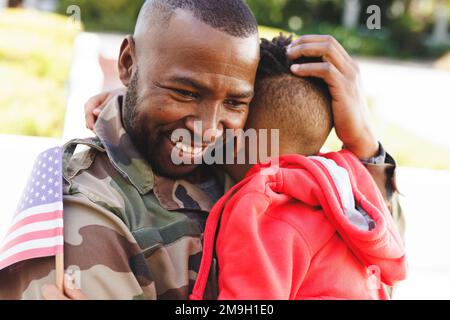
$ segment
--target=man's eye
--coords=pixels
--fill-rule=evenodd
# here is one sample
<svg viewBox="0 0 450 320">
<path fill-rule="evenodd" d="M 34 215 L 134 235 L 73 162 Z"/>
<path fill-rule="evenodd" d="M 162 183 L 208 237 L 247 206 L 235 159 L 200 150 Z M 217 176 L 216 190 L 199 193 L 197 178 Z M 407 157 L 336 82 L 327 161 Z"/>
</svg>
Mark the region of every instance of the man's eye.
<svg viewBox="0 0 450 320">
<path fill-rule="evenodd" d="M 241 108 L 246 106 L 248 104 L 245 102 L 234 100 L 227 100 L 223 102 L 225 103 L 224 104 L 233 108 Z"/>
<path fill-rule="evenodd" d="M 174 89 L 174 91 L 183 96 L 187 98 L 195 99 L 199 96 L 197 94 L 186 90 L 178 89 Z"/>
</svg>

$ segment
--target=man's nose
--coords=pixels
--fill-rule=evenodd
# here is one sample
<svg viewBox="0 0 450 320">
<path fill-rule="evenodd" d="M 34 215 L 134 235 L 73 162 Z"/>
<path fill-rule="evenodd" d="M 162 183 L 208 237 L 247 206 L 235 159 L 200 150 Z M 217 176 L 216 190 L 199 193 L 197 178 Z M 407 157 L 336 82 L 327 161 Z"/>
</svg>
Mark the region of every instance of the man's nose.
<svg viewBox="0 0 450 320">
<path fill-rule="evenodd" d="M 220 106 L 209 106 L 202 108 L 195 117 L 190 117 L 187 124 L 187 128 L 193 132 L 197 136 L 201 137 L 202 141 L 208 144 L 213 143 L 217 140 L 222 137 L 224 130 L 222 122 L 221 115 Z"/>
</svg>

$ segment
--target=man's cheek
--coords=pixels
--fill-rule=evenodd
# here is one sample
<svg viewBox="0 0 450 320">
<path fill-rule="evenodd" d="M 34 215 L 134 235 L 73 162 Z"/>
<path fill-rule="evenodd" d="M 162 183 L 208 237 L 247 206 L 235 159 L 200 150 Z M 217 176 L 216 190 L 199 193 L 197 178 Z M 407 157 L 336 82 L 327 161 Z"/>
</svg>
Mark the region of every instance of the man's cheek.
<svg viewBox="0 0 450 320">
<path fill-rule="evenodd" d="M 244 129 L 248 116 L 248 110 L 240 113 L 239 113 L 228 115 L 224 118 L 223 122 L 225 127 L 225 129 L 230 129 L 237 130 Z"/>
<path fill-rule="evenodd" d="M 152 106 L 150 114 L 150 118 L 159 124 L 163 125 L 178 121 L 183 118 L 186 117 L 189 112 L 189 107 L 185 104 L 175 101 L 169 98 L 160 98 L 152 101 Z"/>
</svg>

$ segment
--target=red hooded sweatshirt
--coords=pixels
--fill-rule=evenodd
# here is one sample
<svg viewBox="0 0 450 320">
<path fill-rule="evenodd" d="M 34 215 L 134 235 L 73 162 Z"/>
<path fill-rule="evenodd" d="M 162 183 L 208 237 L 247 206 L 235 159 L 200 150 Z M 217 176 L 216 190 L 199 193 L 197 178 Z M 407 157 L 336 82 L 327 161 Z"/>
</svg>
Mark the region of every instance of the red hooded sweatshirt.
<svg viewBox="0 0 450 320">
<path fill-rule="evenodd" d="M 374 181 L 366 169 L 354 155 L 346 150 L 310 158 L 297 155 L 280 157 L 277 167 L 268 163 L 253 167 L 242 182 L 237 185 L 218 201 L 211 212 L 205 228 L 203 258 L 191 300 L 203 299 L 215 248 L 219 267 L 219 299 L 236 300 L 341 299 L 390 299 L 385 285 L 392 286 L 405 278 L 407 266 L 403 244 L 392 218 Z M 350 216 L 358 207 L 371 217 L 372 228 L 365 229 L 351 221 Z M 346 183 L 352 198 L 345 194 Z M 275 169 L 274 174 L 267 174 L 267 169 Z"/>
</svg>

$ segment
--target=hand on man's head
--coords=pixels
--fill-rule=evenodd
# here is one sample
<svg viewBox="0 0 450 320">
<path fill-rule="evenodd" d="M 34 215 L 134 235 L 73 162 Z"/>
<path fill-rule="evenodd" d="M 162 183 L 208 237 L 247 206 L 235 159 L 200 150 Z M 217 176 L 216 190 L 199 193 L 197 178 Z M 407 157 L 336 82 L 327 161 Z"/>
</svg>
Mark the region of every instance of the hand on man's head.
<svg viewBox="0 0 450 320">
<path fill-rule="evenodd" d="M 367 159 L 376 155 L 379 149 L 379 145 L 369 120 L 367 101 L 361 86 L 359 68 L 357 64 L 336 39 L 328 35 L 305 35 L 293 41 L 287 52 L 289 59 L 295 60 L 301 57 L 321 57 L 324 62 L 294 64 L 291 69 L 294 74 L 303 77 L 314 77 L 323 79 L 328 85 L 332 99 L 332 106 L 335 130 L 338 137 L 343 143 L 345 148 L 352 152 L 361 159 Z"/>
</svg>

